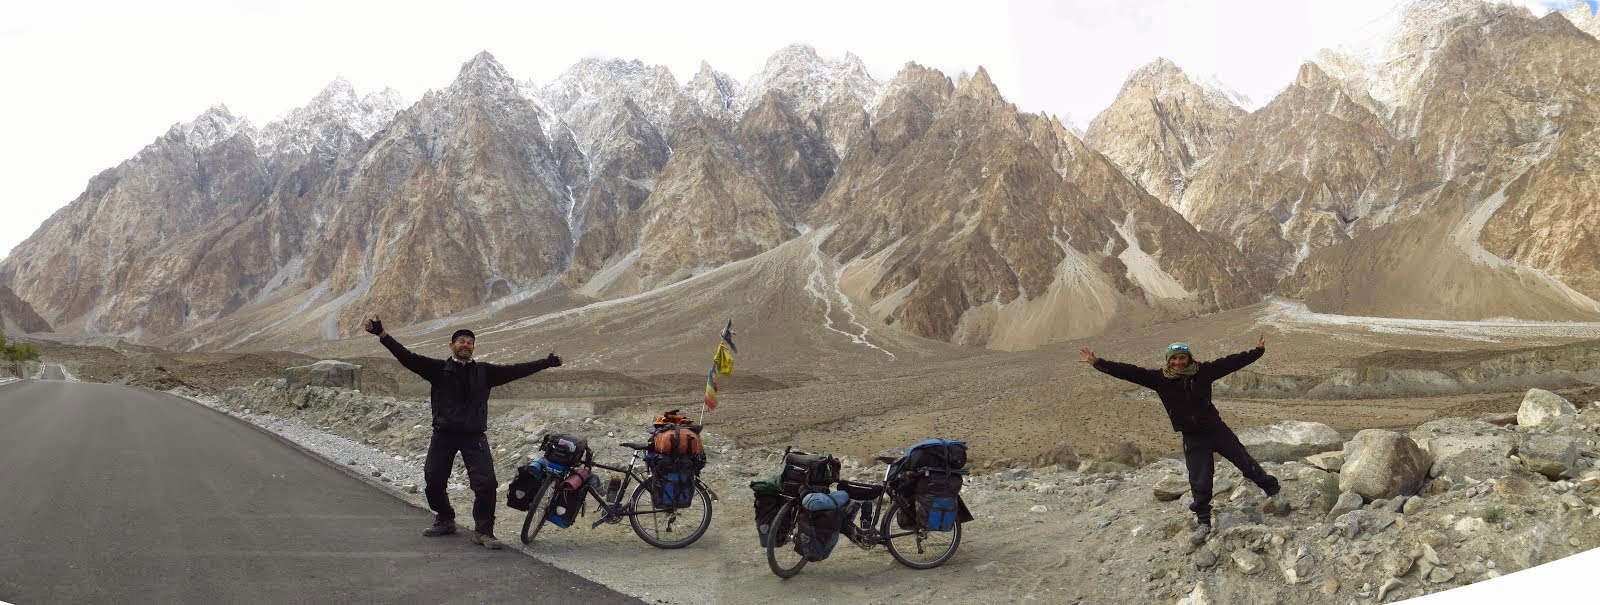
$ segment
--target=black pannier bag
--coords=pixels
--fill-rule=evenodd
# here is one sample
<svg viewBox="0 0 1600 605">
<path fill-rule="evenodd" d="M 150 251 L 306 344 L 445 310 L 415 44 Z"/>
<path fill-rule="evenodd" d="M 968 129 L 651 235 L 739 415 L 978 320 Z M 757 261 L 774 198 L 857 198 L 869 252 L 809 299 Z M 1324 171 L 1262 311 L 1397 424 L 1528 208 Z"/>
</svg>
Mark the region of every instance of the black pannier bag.
<svg viewBox="0 0 1600 605">
<path fill-rule="evenodd" d="M 677 456 L 646 452 L 645 461 L 651 473 L 650 492 L 654 506 L 660 508 L 679 508 L 688 506 L 692 503 L 695 491 L 695 479 L 706 464 L 706 458 L 703 454 Z"/>
<path fill-rule="evenodd" d="M 579 437 L 561 434 L 545 434 L 542 439 L 540 447 L 547 461 L 560 467 L 552 470 L 559 472 L 579 466 L 588 452 L 587 440 Z"/>
<path fill-rule="evenodd" d="M 541 461 L 535 460 L 529 464 L 519 468 L 515 477 L 507 486 L 507 507 L 526 512 L 531 507 L 533 498 L 542 485 L 546 475 L 543 469 Z"/>
<path fill-rule="evenodd" d="M 795 535 L 795 550 L 809 561 L 815 562 L 824 560 L 829 556 L 839 540 L 839 535 L 849 513 L 852 509 L 847 499 L 842 502 L 830 494 L 815 492 L 802 501 L 795 502 L 801 505 L 797 508 L 798 526 Z M 813 510 L 808 506 L 819 506 L 832 507 Z"/>
<path fill-rule="evenodd" d="M 794 497 L 802 496 L 809 491 L 824 489 L 838 480 L 841 465 L 840 461 L 828 455 L 793 452 L 786 453 L 784 467 L 781 474 L 780 485 L 782 493 Z"/>
<path fill-rule="evenodd" d="M 959 494 L 962 484 L 962 477 L 958 474 L 930 470 L 927 475 L 916 478 L 915 499 L 918 525 L 931 531 L 950 531 L 958 521 L 959 511 Z"/>
<path fill-rule="evenodd" d="M 922 528 L 932 531 L 950 531 L 956 523 L 963 523 L 973 519 L 959 496 L 967 455 L 966 442 L 934 438 L 922 441 L 908 448 L 906 455 L 892 465 L 889 471 L 888 489 L 902 506 L 895 521 L 900 528 L 908 530 Z"/>
<path fill-rule="evenodd" d="M 585 503 L 585 487 L 592 475 L 586 467 L 576 471 L 554 486 L 555 492 L 547 517 L 548 521 L 558 527 L 565 528 L 571 526 L 582 510 Z"/>
<path fill-rule="evenodd" d="M 751 481 L 749 485 L 753 492 L 755 519 L 761 547 L 766 547 L 772 530 L 771 526 L 774 521 L 779 510 L 785 501 L 781 494 L 781 471 L 767 478 Z"/>
</svg>

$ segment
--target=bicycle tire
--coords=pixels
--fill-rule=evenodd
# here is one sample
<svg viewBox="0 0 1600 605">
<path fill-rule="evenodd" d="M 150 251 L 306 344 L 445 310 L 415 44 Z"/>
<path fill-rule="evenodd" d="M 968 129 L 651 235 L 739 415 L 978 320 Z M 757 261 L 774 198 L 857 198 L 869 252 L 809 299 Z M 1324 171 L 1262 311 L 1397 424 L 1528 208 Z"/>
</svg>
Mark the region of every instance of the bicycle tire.
<svg viewBox="0 0 1600 605">
<path fill-rule="evenodd" d="M 949 532 L 934 532 L 920 529 L 914 530 L 901 530 L 897 527 L 893 527 L 897 513 L 903 508 L 900 502 L 893 502 L 885 512 L 880 528 L 881 541 L 888 549 L 892 557 L 898 562 L 913 569 L 930 569 L 941 566 L 953 556 L 960 544 L 962 533 L 962 524 L 957 522 Z M 914 552 L 902 552 L 902 548 L 896 546 L 896 539 L 911 538 L 910 543 L 919 551 L 923 549 L 922 541 L 930 537 L 940 538 L 949 535 L 949 544 L 931 560 L 910 557 Z"/>
<path fill-rule="evenodd" d="M 784 579 L 792 578 L 800 572 L 809 560 L 794 549 L 795 534 L 798 530 L 797 515 L 802 511 L 798 499 L 791 499 L 781 506 L 773 520 L 766 550 L 769 569 L 777 576 Z M 793 559 L 794 563 L 779 563 L 779 556 Z"/>
<path fill-rule="evenodd" d="M 702 537 L 709 527 L 712 515 L 712 503 L 708 491 L 700 481 L 696 480 L 694 493 L 703 507 L 699 515 L 698 524 L 685 539 L 677 540 L 662 540 L 649 534 L 641 518 L 645 514 L 639 514 L 641 500 L 648 499 L 648 479 L 637 486 L 630 498 L 628 506 L 628 519 L 633 531 L 645 542 L 658 548 L 667 549 L 677 549 L 690 545 Z M 665 516 L 668 531 L 672 531 L 671 526 L 678 521 L 680 517 L 692 517 L 693 513 L 689 515 L 681 515 L 676 511 L 657 513 L 648 513 L 653 525 L 659 529 L 661 517 Z"/>
<path fill-rule="evenodd" d="M 532 542 L 545 524 L 548 513 L 554 498 L 554 490 L 550 489 L 557 479 L 552 476 L 543 481 L 536 495 L 530 502 L 530 506 L 525 517 L 520 536 L 521 542 L 526 545 Z M 548 492 L 549 498 L 545 499 Z"/>
</svg>

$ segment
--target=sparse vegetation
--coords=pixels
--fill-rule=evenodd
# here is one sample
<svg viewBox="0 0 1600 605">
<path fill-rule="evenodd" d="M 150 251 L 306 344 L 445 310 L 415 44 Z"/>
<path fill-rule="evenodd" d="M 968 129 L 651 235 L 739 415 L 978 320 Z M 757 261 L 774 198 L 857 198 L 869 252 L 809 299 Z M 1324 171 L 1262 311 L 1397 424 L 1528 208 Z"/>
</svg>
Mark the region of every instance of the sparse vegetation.
<svg viewBox="0 0 1600 605">
<path fill-rule="evenodd" d="M 1486 523 L 1499 523 L 1502 519 L 1503 514 L 1501 509 L 1496 506 L 1490 506 L 1483 511 L 1482 518 Z"/>
<path fill-rule="evenodd" d="M 40 355 L 36 347 L 30 343 L 13 343 L 7 340 L 3 330 L 0 330 L 0 355 L 12 362 L 30 361 L 39 359 Z"/>
</svg>

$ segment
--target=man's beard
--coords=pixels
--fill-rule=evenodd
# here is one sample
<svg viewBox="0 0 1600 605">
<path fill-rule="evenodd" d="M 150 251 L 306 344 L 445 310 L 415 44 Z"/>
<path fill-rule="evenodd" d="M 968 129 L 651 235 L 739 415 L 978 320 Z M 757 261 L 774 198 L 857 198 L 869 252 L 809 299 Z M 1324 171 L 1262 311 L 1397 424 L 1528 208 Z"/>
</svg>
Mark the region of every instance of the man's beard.
<svg viewBox="0 0 1600 605">
<path fill-rule="evenodd" d="M 461 349 L 454 352 L 454 356 L 461 361 L 466 361 L 471 360 L 472 354 L 469 350 Z"/>
</svg>

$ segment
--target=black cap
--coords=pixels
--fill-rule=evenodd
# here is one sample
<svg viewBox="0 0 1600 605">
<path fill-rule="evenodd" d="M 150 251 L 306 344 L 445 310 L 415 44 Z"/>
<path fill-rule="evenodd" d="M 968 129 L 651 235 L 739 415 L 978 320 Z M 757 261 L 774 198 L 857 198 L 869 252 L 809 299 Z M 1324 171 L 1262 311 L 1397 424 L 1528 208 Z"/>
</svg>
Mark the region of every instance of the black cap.
<svg viewBox="0 0 1600 605">
<path fill-rule="evenodd" d="M 473 338 L 475 342 L 475 334 L 471 330 L 465 329 L 459 329 L 452 334 L 450 341 L 453 342 L 462 336 L 465 336 Z"/>
</svg>

